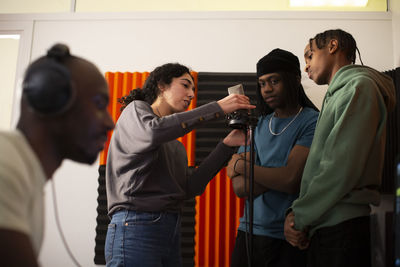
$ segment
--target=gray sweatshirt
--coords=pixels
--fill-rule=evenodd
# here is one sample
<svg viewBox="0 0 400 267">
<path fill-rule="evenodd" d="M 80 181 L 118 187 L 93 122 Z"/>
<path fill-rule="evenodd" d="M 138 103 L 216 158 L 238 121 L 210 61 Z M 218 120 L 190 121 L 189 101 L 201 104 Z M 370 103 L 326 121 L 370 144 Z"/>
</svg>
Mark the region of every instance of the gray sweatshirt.
<svg viewBox="0 0 400 267">
<path fill-rule="evenodd" d="M 209 103 L 190 111 L 174 114 L 160 118 L 155 115 L 150 105 L 143 101 L 136 100 L 130 103 L 124 110 L 118 120 L 109 147 L 106 169 L 106 185 L 109 216 L 118 209 L 125 209 L 141 211 L 180 211 L 184 200 L 201 194 L 208 183 L 228 161 L 231 157 L 235 150 L 220 142 L 198 168 L 189 170 L 185 146 L 175 139 L 180 137 L 208 121 L 225 116 L 222 110 L 216 102 Z"/>
</svg>

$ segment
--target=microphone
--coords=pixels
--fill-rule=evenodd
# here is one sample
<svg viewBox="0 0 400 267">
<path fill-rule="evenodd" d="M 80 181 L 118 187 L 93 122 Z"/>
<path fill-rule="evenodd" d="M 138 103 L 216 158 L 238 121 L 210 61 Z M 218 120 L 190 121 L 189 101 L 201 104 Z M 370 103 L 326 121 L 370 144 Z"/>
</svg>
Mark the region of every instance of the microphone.
<svg viewBox="0 0 400 267">
<path fill-rule="evenodd" d="M 236 129 L 244 129 L 247 127 L 249 120 L 248 110 L 238 110 L 234 112 L 227 115 L 227 123 L 229 127 Z M 242 84 L 239 84 L 228 88 L 228 94 L 237 94 L 244 95 L 244 92 Z"/>
</svg>

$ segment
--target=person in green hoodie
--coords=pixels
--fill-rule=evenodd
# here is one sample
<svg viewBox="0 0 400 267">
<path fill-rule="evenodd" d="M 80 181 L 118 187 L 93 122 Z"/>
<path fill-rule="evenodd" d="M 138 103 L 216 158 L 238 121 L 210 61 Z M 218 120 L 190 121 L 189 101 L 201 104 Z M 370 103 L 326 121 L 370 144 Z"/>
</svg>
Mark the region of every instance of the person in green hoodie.
<svg viewBox="0 0 400 267">
<path fill-rule="evenodd" d="M 370 241 L 370 204 L 377 205 L 380 200 L 379 190 L 383 165 L 386 136 L 387 114 L 395 108 L 395 90 L 391 78 L 367 66 L 355 65 L 357 45 L 352 35 L 340 29 L 321 32 L 311 39 L 305 50 L 306 65 L 305 70 L 310 78 L 319 85 L 329 84 L 317 123 L 314 137 L 302 177 L 299 197 L 293 203 L 286 216 L 284 228 L 284 234 L 289 243 L 300 248 L 308 248 L 308 267 L 322 266 L 327 267 L 339 266 L 366 267 L 371 266 Z"/>
</svg>

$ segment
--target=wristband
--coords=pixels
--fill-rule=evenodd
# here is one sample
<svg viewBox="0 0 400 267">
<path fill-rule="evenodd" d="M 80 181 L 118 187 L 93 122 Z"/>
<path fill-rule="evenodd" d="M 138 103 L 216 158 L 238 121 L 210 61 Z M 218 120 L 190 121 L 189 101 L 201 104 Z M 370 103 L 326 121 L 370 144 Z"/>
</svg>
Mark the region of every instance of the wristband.
<svg viewBox="0 0 400 267">
<path fill-rule="evenodd" d="M 236 160 L 233 168 L 233 171 L 239 175 L 241 174 L 236 171 L 236 166 L 239 160 L 244 160 L 244 158 L 240 158 Z"/>
</svg>

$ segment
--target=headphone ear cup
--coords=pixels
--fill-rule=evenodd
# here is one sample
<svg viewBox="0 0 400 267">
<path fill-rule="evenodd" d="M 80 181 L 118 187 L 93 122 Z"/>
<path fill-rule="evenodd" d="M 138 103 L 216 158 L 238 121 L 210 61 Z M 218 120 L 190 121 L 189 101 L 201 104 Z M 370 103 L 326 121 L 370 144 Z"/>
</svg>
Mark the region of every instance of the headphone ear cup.
<svg viewBox="0 0 400 267">
<path fill-rule="evenodd" d="M 73 103 L 75 95 L 75 89 L 72 85 L 69 71 L 62 65 L 53 61 L 49 61 L 42 65 L 32 69 L 27 74 L 23 86 L 23 90 L 31 107 L 38 113 L 45 115 L 56 115 L 64 113 Z"/>
</svg>

